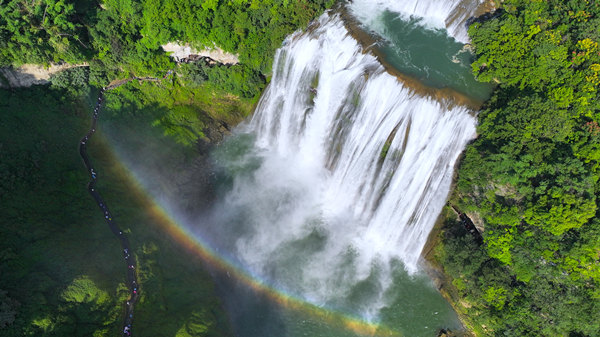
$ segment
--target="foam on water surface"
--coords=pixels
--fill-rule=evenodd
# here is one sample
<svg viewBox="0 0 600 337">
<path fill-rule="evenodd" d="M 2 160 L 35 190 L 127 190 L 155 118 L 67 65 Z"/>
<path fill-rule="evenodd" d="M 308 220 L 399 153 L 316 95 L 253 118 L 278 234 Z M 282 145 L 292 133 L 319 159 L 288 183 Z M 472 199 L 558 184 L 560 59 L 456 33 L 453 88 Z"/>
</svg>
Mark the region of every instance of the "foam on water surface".
<svg viewBox="0 0 600 337">
<path fill-rule="evenodd" d="M 379 26 L 379 17 L 386 11 L 403 14 L 408 17 L 419 18 L 426 27 L 433 29 L 446 29 L 449 35 L 453 37 L 458 41 L 464 43 L 468 42 L 467 28 L 466 23 L 468 19 L 476 15 L 478 9 L 484 2 L 484 0 L 455 0 L 451 1 L 445 0 L 402 0 L 398 1 L 392 0 L 356 0 L 349 3 L 349 7 L 354 16 L 356 17 L 364 24 L 375 29 Z"/>
<path fill-rule="evenodd" d="M 385 292 L 391 286 L 394 261 L 401 261 L 407 271 L 416 273 L 420 254 L 448 193 L 454 164 L 467 141 L 475 135 L 475 120 L 466 108 L 446 104 L 417 94 L 386 72 L 373 56 L 363 53 L 360 45 L 349 36 L 340 18 L 324 15 L 310 32 L 291 36 L 277 53 L 271 82 L 258 104 L 255 114 L 243 131 L 255 136 L 256 150 L 247 152 L 245 162 L 260 162 L 248 173 L 235 176 L 233 186 L 225 200 L 226 207 L 232 210 L 219 226 L 235 241 L 235 255 L 250 272 L 275 287 L 318 305 L 343 310 L 349 306 L 360 309 L 356 313 L 374 320 L 380 308 L 386 305 Z M 360 300 L 350 303 L 346 299 L 366 283 L 369 291 L 361 291 Z M 231 165 L 225 160 L 220 163 L 225 166 Z"/>
</svg>

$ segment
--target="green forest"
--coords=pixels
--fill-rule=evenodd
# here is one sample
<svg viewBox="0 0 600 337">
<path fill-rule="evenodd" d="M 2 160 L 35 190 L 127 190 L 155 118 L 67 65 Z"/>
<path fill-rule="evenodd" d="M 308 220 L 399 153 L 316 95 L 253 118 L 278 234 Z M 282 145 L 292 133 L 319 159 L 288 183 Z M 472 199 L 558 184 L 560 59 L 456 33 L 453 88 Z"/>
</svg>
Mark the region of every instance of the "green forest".
<svg viewBox="0 0 600 337">
<path fill-rule="evenodd" d="M 2 215 L 0 232 L 0 336 L 117 336 L 122 329 L 124 303 L 129 293 L 126 283 L 126 269 L 119 242 L 109 230 L 96 205 L 85 188 L 89 178 L 75 147 L 89 126 L 89 112 L 95 100 L 65 101 L 68 91 L 41 86 L 28 88 L 0 91 L 2 150 L 0 154 L 0 171 L 8 173 L 0 175 L 0 196 L 2 200 Z M 121 227 L 131 238 L 131 250 L 138 262 L 137 275 L 141 285 L 141 297 L 135 309 L 136 332 L 143 336 L 228 336 L 233 335 L 214 289 L 213 281 L 202 261 L 167 236 L 160 221 L 150 212 L 151 203 L 132 181 L 101 135 L 92 139 L 89 149 L 90 155 L 100 175 L 98 187 Z M 174 153 L 186 153 L 169 137 L 161 138 L 161 130 L 149 128 L 153 138 Z M 122 124 L 136 125 L 141 121 L 150 124 L 149 118 L 135 120 L 124 115 L 113 115 L 111 119 Z M 186 160 L 172 157 L 171 162 Z"/>
<path fill-rule="evenodd" d="M 478 335 L 507 336 L 598 336 L 600 331 L 600 226 L 598 215 L 600 165 L 600 77 L 600 2 L 591 0 L 506 0 L 496 12 L 476 19 L 469 29 L 475 56 L 472 68 L 478 80 L 498 85 L 479 113 L 478 138 L 467 147 L 457 174 L 458 178 L 450 203 L 476 220 L 483 229 L 483 245 L 478 245 L 477 240 L 454 221 L 450 209 L 446 209 L 447 221 L 436 255 L 452 281 L 452 297 L 470 326 Z"/>
<path fill-rule="evenodd" d="M 126 292 L 124 266 L 103 261 L 121 261 L 118 244 L 98 214 L 92 199 L 85 193 L 86 173 L 74 148 L 87 127 L 97 89 L 115 81 L 144 76 L 161 77 L 172 68 L 178 73 L 159 82 L 132 81 L 106 94 L 107 120 L 133 125 L 141 120 L 168 146 L 184 153 L 200 139 L 209 142 L 219 140 L 214 130 L 235 125 L 251 112 L 269 78 L 274 52 L 285 37 L 333 5 L 334 0 L 110 0 L 0 0 L 0 66 L 62 63 L 87 64 L 53 75 L 50 88 L 0 89 L 0 173 L 0 198 L 3 210 L 0 231 L 0 336 L 117 336 Z M 495 91 L 479 112 L 478 138 L 464 150 L 449 204 L 470 216 L 482 230 L 483 244 L 466 231 L 449 206 L 445 208 L 435 256 L 450 281 L 446 291 L 470 330 L 478 336 L 552 336 L 591 337 L 600 335 L 600 223 L 598 219 L 600 191 L 600 2 L 596 0 L 503 0 L 496 11 L 475 19 L 469 29 L 474 54 L 473 73 L 481 81 L 495 84 Z M 153 217 L 141 211 L 150 203 L 137 193 L 101 137 L 90 146 L 90 153 L 104 180 L 100 188 L 124 229 L 137 235 L 135 249 L 143 295 L 136 309 L 136 327 L 140 335 L 175 336 L 232 336 L 215 293 L 213 283 L 201 262 L 166 237 Z M 172 41 L 185 41 L 198 48 L 217 46 L 240 57 L 240 64 L 228 66 L 204 62 L 176 65 L 159 46 Z"/>
<path fill-rule="evenodd" d="M 89 62 L 93 78 L 92 83 L 114 78 L 132 73 L 139 75 L 161 75 L 174 64 L 159 46 L 171 41 L 186 41 L 199 48 L 218 46 L 228 52 L 238 54 L 242 64 L 250 69 L 264 72 L 269 71 L 274 52 L 286 36 L 297 29 L 305 26 L 308 22 L 333 4 L 334 0 L 303 0 L 299 1 L 279 0 L 234 0 L 230 1 L 208 0 L 105 0 L 100 2 L 76 0 L 41 0 L 35 1 L 13 0 L 3 0 L 0 10 L 0 65 L 18 65 L 26 63 L 45 64 L 60 62 L 74 63 Z"/>
<path fill-rule="evenodd" d="M 106 103 L 101 112 L 105 122 L 142 132 L 169 151 L 169 163 L 183 165 L 198 155 L 192 145 L 220 140 L 224 130 L 238 123 L 249 114 L 266 84 L 275 50 L 287 35 L 301 28 L 331 5 L 334 1 L 240 0 L 108 0 L 99 2 L 75 0 L 0 0 L 0 67 L 17 67 L 25 63 L 42 64 L 66 63 L 83 65 L 52 75 L 49 86 L 0 89 L 0 196 L 2 212 L 0 229 L 0 336 L 115 336 L 121 334 L 125 301 L 128 295 L 125 267 L 119 246 L 84 187 L 88 178 L 75 146 L 88 128 L 90 114 L 100 87 L 135 77 L 162 77 L 171 68 L 177 73 L 159 81 L 132 81 L 106 93 Z M 216 295 L 213 281 L 202 261 L 165 234 L 160 222 L 148 210 L 152 203 L 136 188 L 101 134 L 93 139 L 89 148 L 90 155 L 101 176 L 98 187 L 122 229 L 131 237 L 132 250 L 138 263 L 141 297 L 135 309 L 135 331 L 139 336 L 229 336 L 233 334 L 222 304 Z M 240 63 L 235 65 L 210 64 L 206 61 L 177 65 L 159 46 L 170 41 L 184 41 L 199 49 L 216 46 L 239 56 Z"/>
<path fill-rule="evenodd" d="M 102 2 L 74 0 L 2 0 L 0 8 L 0 66 L 18 66 L 29 63 L 47 65 L 61 63 L 86 65 L 55 74 L 51 79 L 54 87 L 65 88 L 71 95 L 82 97 L 89 93 L 90 88 L 100 88 L 116 81 L 136 77 L 162 77 L 168 70 L 175 69 L 178 75 L 168 83 L 158 88 L 127 86 L 118 90 L 119 98 L 112 101 L 114 108 L 125 105 L 136 109 L 148 104 L 159 104 L 170 109 L 169 115 L 158 118 L 156 123 L 164 126 L 166 132 L 189 144 L 205 136 L 201 130 L 207 126 L 206 112 L 211 116 L 207 119 L 223 118 L 228 121 L 226 110 L 232 112 L 242 106 L 246 116 L 266 85 L 275 51 L 287 35 L 307 25 L 309 21 L 334 4 L 335 0 L 303 1 L 275 0 L 237 0 L 233 1 L 205 0 L 106 0 Z M 161 45 L 174 41 L 183 41 L 199 49 L 217 47 L 239 56 L 240 63 L 235 65 L 210 64 L 206 61 L 178 65 L 162 50 Z M 213 105 L 214 97 L 229 97 L 225 101 L 219 98 Z M 178 93 L 172 93 L 173 86 L 179 89 Z M 0 74 L 0 82 L 5 81 Z M 191 129 L 184 124 L 192 124 Z"/>
</svg>

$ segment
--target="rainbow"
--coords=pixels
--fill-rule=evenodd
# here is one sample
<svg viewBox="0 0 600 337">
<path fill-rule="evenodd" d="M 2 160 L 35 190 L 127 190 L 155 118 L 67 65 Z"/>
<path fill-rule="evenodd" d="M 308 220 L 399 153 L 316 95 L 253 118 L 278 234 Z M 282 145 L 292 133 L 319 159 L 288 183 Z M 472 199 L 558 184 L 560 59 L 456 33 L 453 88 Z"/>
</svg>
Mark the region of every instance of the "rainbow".
<svg viewBox="0 0 600 337">
<path fill-rule="evenodd" d="M 106 138 L 102 137 L 102 146 L 109 151 L 104 152 L 113 166 L 114 171 L 123 176 L 130 187 L 130 191 L 144 206 L 145 210 L 159 225 L 161 229 L 181 246 L 214 268 L 242 282 L 257 293 L 263 295 L 280 306 L 336 328 L 345 330 L 361 336 L 382 337 L 400 337 L 401 333 L 381 324 L 367 322 L 362 319 L 324 308 L 316 306 L 303 300 L 284 293 L 272 287 L 238 267 L 231 261 L 221 256 L 206 243 L 203 239 L 177 220 L 169 211 L 152 197 L 145 189 L 142 181 L 133 170 L 129 169 L 117 152 L 113 150 Z"/>
</svg>

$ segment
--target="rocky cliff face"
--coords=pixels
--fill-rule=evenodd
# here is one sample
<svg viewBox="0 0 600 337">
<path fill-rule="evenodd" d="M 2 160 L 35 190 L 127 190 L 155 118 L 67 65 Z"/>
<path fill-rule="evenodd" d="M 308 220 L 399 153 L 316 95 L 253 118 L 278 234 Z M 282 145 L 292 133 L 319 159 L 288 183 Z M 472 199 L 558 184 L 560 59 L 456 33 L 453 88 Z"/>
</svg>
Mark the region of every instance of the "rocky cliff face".
<svg viewBox="0 0 600 337">
<path fill-rule="evenodd" d="M 27 64 L 17 68 L 8 67 L 0 68 L 0 88 L 28 87 L 34 85 L 49 83 L 49 79 L 52 74 L 74 67 L 87 66 L 85 62 L 84 64 L 55 64 L 45 67 L 41 65 Z"/>
<path fill-rule="evenodd" d="M 188 44 L 182 45 L 176 42 L 170 42 L 162 46 L 164 51 L 170 53 L 169 55 L 174 58 L 175 62 L 179 62 L 192 56 L 207 57 L 217 62 L 224 64 L 235 64 L 239 63 L 238 56 L 234 54 L 228 53 L 217 47 L 204 49 L 202 50 L 197 50 L 193 48 Z"/>
</svg>

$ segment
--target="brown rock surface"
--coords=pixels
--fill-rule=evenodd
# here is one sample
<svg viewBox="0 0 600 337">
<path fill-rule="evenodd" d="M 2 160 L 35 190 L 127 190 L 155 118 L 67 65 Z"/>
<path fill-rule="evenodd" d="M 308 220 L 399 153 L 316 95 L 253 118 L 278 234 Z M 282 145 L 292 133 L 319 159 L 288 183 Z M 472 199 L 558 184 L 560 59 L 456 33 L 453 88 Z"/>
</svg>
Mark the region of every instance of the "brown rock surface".
<svg viewBox="0 0 600 337">
<path fill-rule="evenodd" d="M 0 68 L 0 87 L 27 87 L 38 84 L 47 84 L 51 75 L 69 68 L 84 66 L 88 66 L 87 62 L 82 64 L 53 64 L 48 67 L 45 67 L 41 65 L 30 64 L 26 64 L 16 68 L 8 67 Z"/>
</svg>

